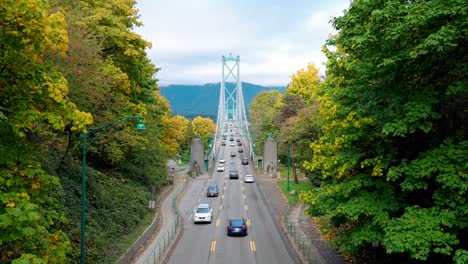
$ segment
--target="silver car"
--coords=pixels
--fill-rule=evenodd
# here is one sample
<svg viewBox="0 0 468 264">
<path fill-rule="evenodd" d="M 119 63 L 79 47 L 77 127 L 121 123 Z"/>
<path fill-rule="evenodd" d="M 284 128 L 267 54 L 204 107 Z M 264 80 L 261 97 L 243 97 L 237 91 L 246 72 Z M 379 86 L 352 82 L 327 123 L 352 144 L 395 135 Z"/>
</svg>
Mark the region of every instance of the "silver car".
<svg viewBox="0 0 468 264">
<path fill-rule="evenodd" d="M 210 205 L 208 204 L 199 204 L 194 210 L 193 222 L 195 223 L 206 222 L 211 223 L 212 215 L 212 209 Z"/>
<path fill-rule="evenodd" d="M 255 180 L 253 175 L 248 174 L 244 176 L 244 182 L 247 183 L 254 183 Z"/>
</svg>

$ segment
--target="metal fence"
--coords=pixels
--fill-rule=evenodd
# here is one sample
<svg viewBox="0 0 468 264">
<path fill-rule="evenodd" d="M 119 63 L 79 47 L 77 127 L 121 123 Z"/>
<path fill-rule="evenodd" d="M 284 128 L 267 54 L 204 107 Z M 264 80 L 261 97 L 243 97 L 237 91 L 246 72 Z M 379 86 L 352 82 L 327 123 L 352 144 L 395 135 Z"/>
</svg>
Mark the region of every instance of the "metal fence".
<svg viewBox="0 0 468 264">
<path fill-rule="evenodd" d="M 324 264 L 326 263 L 321 256 L 315 247 L 312 246 L 309 240 L 299 227 L 298 228 L 297 224 L 290 220 L 289 216 L 289 212 L 291 205 L 295 204 L 298 200 L 297 198 L 292 198 L 288 200 L 288 204 L 284 212 L 284 229 L 287 234 L 295 245 L 298 251 L 301 253 L 303 261 L 306 263 L 315 263 Z"/>
<path fill-rule="evenodd" d="M 146 259 L 145 258 L 144 264 L 152 264 L 161 263 L 164 259 L 165 254 L 170 247 L 171 243 L 174 239 L 180 227 L 180 218 L 179 211 L 177 207 L 177 201 L 183 193 L 189 184 L 189 180 L 185 180 L 183 187 L 172 200 L 172 205 L 175 215 L 175 220 L 171 223 L 170 228 L 164 231 L 163 235 L 159 239 L 156 244 L 156 245 Z"/>
</svg>

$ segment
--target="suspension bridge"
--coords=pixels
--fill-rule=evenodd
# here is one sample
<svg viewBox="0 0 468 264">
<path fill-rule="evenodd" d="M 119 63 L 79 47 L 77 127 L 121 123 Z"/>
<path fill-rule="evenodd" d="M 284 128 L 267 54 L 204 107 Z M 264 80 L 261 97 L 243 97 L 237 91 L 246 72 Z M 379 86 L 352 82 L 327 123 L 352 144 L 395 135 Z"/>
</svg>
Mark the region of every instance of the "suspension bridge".
<svg viewBox="0 0 468 264">
<path fill-rule="evenodd" d="M 240 57 L 223 57 L 221 61 L 222 65 L 216 129 L 208 149 L 204 149 L 204 145 L 201 139 L 196 137 L 192 140 L 191 151 L 191 173 L 192 179 L 175 184 L 179 194 L 165 205 L 174 207 L 174 222 L 169 224 L 165 216 L 167 236 L 163 235 L 153 241 L 137 263 L 284 263 L 300 263 L 292 247 L 275 221 L 273 210 L 265 203 L 267 195 L 257 187 L 255 178 L 263 171 L 262 180 L 265 175 L 277 178 L 277 148 L 274 139 L 268 139 L 264 142 L 263 155 L 258 155 L 252 141 L 245 107 L 242 84 L 240 76 Z M 167 261 L 162 261 L 165 257 L 168 241 L 174 241 L 176 230 L 182 226 L 183 231 L 168 254 Z M 241 232 L 246 239 L 228 238 L 231 232 Z M 233 219 L 243 222 L 242 226 L 231 226 Z M 198 225 L 203 222 L 209 225 Z M 181 226 L 178 220 L 183 221 Z"/>
<path fill-rule="evenodd" d="M 240 56 L 234 57 L 231 55 L 227 57 L 222 56 L 221 61 L 221 76 L 219 100 L 215 134 L 208 150 L 203 149 L 201 141 L 192 143 L 191 154 L 191 171 L 197 175 L 206 172 L 212 172 L 218 158 L 224 151 L 222 143 L 229 138 L 237 138 L 242 144 L 244 152 L 242 156 L 248 157 L 254 168 L 259 169 L 264 168 L 264 174 L 275 175 L 277 166 L 277 155 L 276 142 L 270 139 L 265 142 L 265 146 L 264 155 L 258 155 L 252 140 L 251 134 L 249 128 L 249 121 L 247 118 L 244 100 L 242 84 L 240 76 Z M 227 83 L 233 83 L 236 85 L 227 85 Z M 204 167 L 199 165 L 204 163 Z"/>
</svg>

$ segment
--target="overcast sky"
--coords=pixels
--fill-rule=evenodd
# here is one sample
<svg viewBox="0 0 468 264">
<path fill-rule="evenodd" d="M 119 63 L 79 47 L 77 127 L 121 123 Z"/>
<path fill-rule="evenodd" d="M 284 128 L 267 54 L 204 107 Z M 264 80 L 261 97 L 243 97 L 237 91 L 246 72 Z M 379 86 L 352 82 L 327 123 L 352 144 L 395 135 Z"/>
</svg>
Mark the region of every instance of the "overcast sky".
<svg viewBox="0 0 468 264">
<path fill-rule="evenodd" d="M 156 76 L 162 86 L 170 84 L 200 84 L 221 82 L 221 56 L 240 55 L 240 73 L 242 81 L 266 86 L 277 85 L 286 85 L 290 80 L 290 76 L 309 63 L 313 63 L 323 72 L 325 58 L 320 49 L 329 35 L 335 33 L 329 21 L 334 16 L 340 16 L 349 5 L 349 0 L 181 0 L 137 0 L 137 6 L 143 26 L 134 30 L 145 39 L 151 42 L 153 46 L 148 52 L 151 61 L 161 69 Z"/>
</svg>

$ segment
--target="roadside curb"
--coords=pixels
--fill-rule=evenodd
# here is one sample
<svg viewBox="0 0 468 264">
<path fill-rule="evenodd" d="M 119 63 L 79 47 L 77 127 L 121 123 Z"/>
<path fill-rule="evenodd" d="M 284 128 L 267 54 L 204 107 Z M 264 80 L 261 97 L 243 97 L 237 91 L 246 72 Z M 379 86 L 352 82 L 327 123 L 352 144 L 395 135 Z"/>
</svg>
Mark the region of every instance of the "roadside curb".
<svg viewBox="0 0 468 264">
<path fill-rule="evenodd" d="M 285 231 L 282 224 L 281 223 L 281 219 L 278 219 L 278 217 L 275 212 L 263 188 L 260 183 L 258 190 L 259 188 L 260 192 L 260 193 L 265 202 L 267 206 L 267 209 L 272 218 L 275 225 L 275 227 L 278 231 L 283 241 L 287 246 L 287 250 L 290 255 L 295 261 L 295 263 L 304 263 L 301 258 L 293 244 L 290 240 Z"/>
<path fill-rule="evenodd" d="M 168 247 L 163 257 L 162 258 L 161 263 L 167 263 L 167 257 L 171 255 L 174 250 L 175 246 L 182 236 L 183 234 L 184 228 L 184 224 L 180 215 L 181 214 L 177 214 L 179 226 L 179 228 L 177 228 L 177 231 L 174 238 Z M 182 198 L 186 193 L 192 183 L 192 181 L 189 177 L 189 179 L 186 178 L 184 182 L 185 186 L 181 193 L 177 196 L 175 204 L 176 208 L 173 208 L 178 211 L 178 206 Z M 186 184 L 185 181 L 189 181 Z"/>
</svg>

